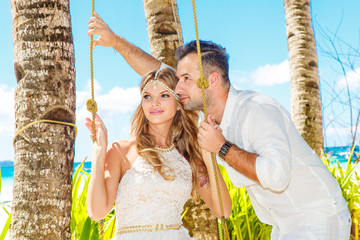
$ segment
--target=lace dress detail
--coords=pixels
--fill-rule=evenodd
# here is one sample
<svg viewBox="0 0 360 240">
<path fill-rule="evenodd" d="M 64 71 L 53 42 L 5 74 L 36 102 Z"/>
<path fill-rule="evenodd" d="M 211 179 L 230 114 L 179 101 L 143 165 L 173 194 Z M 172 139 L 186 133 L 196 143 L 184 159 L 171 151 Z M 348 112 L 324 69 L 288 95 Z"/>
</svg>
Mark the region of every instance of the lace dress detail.
<svg viewBox="0 0 360 240">
<path fill-rule="evenodd" d="M 115 203 L 116 213 L 116 223 L 117 229 L 122 229 L 134 226 L 157 225 L 181 225 L 181 214 L 185 203 L 190 197 L 192 186 L 192 174 L 190 166 L 187 160 L 175 148 L 168 152 L 161 153 L 165 164 L 169 166 L 173 169 L 175 177 L 174 181 L 167 181 L 144 159 L 140 155 L 135 161 L 130 168 L 124 175 L 119 184 Z M 145 232 L 142 231 L 138 232 L 117 234 L 114 239 L 172 239 L 176 240 L 185 239 L 191 239 L 187 231 L 184 227 L 180 227 L 180 229 L 176 230 Z"/>
</svg>

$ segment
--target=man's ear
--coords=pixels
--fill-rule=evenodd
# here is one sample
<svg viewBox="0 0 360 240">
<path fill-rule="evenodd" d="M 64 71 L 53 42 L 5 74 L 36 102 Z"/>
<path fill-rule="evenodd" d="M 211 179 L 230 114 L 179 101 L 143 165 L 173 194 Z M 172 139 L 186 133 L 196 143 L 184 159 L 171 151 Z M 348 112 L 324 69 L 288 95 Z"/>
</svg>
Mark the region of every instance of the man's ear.
<svg viewBox="0 0 360 240">
<path fill-rule="evenodd" d="M 213 72 L 212 72 L 209 76 L 208 80 L 211 87 L 215 87 L 219 85 L 220 83 L 221 85 L 221 78 L 219 73 L 215 71 Z"/>
</svg>

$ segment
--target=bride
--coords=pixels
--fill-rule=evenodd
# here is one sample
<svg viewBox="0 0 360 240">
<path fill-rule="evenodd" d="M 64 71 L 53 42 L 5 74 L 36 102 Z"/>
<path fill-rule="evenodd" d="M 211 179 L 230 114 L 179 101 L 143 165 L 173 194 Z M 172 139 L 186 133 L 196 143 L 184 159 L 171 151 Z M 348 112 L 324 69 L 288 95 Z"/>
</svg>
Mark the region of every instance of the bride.
<svg viewBox="0 0 360 240">
<path fill-rule="evenodd" d="M 161 70 L 148 73 L 142 80 L 140 87 L 141 96 L 142 100 L 132 118 L 131 131 L 132 138 L 128 140 L 120 140 L 112 143 L 108 150 L 107 133 L 106 127 L 97 114 L 95 121 L 95 130 L 96 140 L 93 145 L 91 177 L 87 197 L 87 206 L 90 219 L 99 220 L 105 217 L 115 204 L 116 216 L 116 239 L 190 239 L 188 232 L 181 224 L 181 214 L 184 204 L 191 196 L 195 201 L 199 201 L 198 193 L 206 203 L 215 216 L 222 217 L 217 193 L 215 177 L 210 154 L 200 148 L 197 142 L 197 112 L 184 111 L 178 96 L 174 91 L 177 81 L 174 70 L 166 68 Z M 216 163 L 216 169 L 224 210 L 225 218 L 231 214 L 231 200 L 227 189 Z M 86 125 L 92 133 L 92 121 L 87 117 Z"/>
</svg>

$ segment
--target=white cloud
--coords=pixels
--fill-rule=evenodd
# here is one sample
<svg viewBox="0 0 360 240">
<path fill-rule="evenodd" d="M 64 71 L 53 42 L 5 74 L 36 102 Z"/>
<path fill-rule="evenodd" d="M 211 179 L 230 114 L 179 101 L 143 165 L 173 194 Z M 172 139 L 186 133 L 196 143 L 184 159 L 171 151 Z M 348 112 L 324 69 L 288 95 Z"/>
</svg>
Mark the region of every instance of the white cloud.
<svg viewBox="0 0 360 240">
<path fill-rule="evenodd" d="M 233 71 L 230 72 L 230 78 L 232 82 L 237 83 L 253 83 L 259 86 L 273 86 L 278 84 L 282 84 L 290 81 L 289 64 L 288 60 L 286 60 L 281 63 L 272 65 L 268 64 L 262 66 L 255 70 L 251 72 L 247 72 Z"/>
<path fill-rule="evenodd" d="M 101 112 L 103 118 L 112 117 L 118 114 L 123 114 L 130 113 L 134 112 L 136 108 L 140 101 L 140 96 L 139 92 L 138 87 L 128 88 L 124 88 L 116 87 L 112 89 L 107 93 L 101 94 L 101 86 L 96 80 L 94 83 L 95 89 L 99 89 L 95 94 L 95 99 L 97 103 L 99 112 Z M 86 102 L 91 96 L 89 87 L 89 83 L 88 86 L 83 90 L 77 92 L 77 109 L 76 116 L 79 121 L 84 121 L 84 119 L 90 115 L 86 108 Z"/>
<path fill-rule="evenodd" d="M 89 99 L 91 96 L 91 84 L 90 80 L 89 80 L 86 86 L 83 90 L 79 91 L 76 92 L 76 105 L 79 106 L 79 105 L 81 106 L 85 104 L 88 98 Z M 94 92 L 95 98 L 99 95 L 102 89 L 102 87 L 99 82 L 95 79 L 94 80 Z"/>
<path fill-rule="evenodd" d="M 338 87 L 340 88 L 344 88 L 348 85 L 350 89 L 360 88 L 360 68 L 357 69 L 353 70 L 346 73 L 346 76 L 341 79 L 337 84 Z"/>
<path fill-rule="evenodd" d="M 138 87 L 123 89 L 124 88 L 115 87 L 106 94 L 99 96 L 99 107 L 103 109 L 104 111 L 108 111 L 110 116 L 111 115 L 112 115 L 120 113 L 126 113 L 134 111 L 137 105 L 139 104 L 140 100 L 140 94 L 138 88 Z"/>
<path fill-rule="evenodd" d="M 15 121 L 15 116 L 14 107 L 15 103 L 14 96 L 15 89 L 13 88 L 9 89 L 8 85 L 0 84 L 0 101 L 2 105 L 0 109 L 0 135 L 5 136 L 3 135 L 12 136 L 14 135 Z"/>
<path fill-rule="evenodd" d="M 288 60 L 286 60 L 279 64 L 271 65 L 268 64 L 259 68 L 250 74 L 252 80 L 253 79 L 256 85 L 267 86 L 271 86 L 288 82 L 290 81 L 289 67 L 289 63 Z"/>
</svg>

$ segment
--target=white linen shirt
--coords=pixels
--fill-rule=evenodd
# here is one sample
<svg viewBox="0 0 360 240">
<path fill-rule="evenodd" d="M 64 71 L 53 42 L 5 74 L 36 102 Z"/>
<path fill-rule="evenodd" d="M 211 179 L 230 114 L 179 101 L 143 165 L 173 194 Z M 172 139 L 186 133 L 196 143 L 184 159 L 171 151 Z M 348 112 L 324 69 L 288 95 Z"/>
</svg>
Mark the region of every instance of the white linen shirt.
<svg viewBox="0 0 360 240">
<path fill-rule="evenodd" d="M 317 155 L 305 142 L 296 129 L 287 110 L 272 98 L 252 91 L 236 90 L 231 86 L 220 126 L 222 128 L 224 137 L 238 147 L 252 153 L 258 154 L 256 161 L 256 171 L 260 184 L 248 178 L 233 168 L 222 159 L 217 156 L 217 162 L 225 167 L 231 181 L 237 187 L 246 187 L 257 216 L 263 222 L 274 226 L 282 233 L 290 232 L 294 226 L 310 224 L 318 219 L 322 219 L 337 213 L 348 206 L 342 195 L 341 190 L 337 182 Z"/>
</svg>

